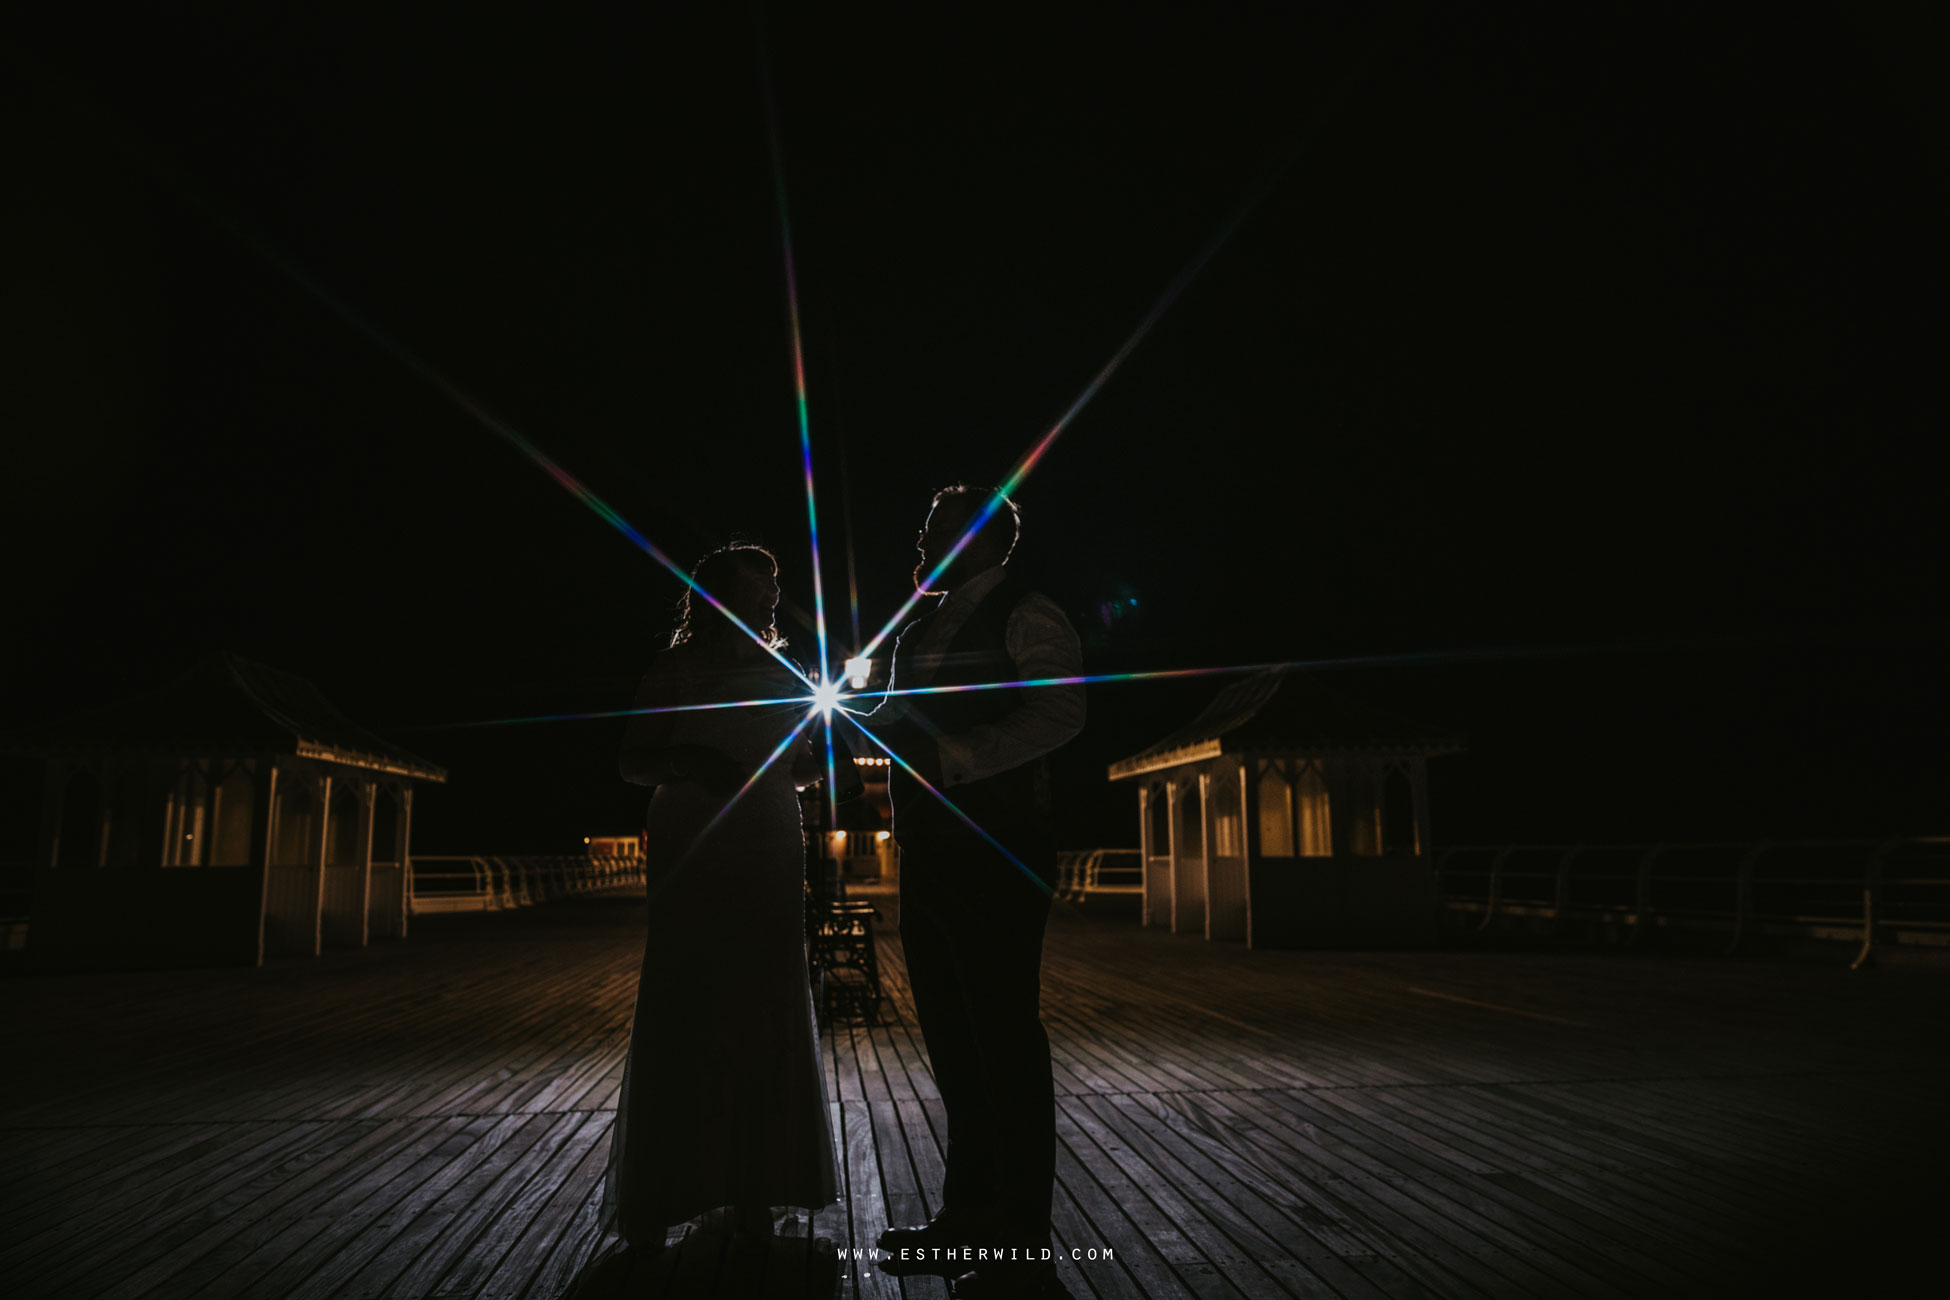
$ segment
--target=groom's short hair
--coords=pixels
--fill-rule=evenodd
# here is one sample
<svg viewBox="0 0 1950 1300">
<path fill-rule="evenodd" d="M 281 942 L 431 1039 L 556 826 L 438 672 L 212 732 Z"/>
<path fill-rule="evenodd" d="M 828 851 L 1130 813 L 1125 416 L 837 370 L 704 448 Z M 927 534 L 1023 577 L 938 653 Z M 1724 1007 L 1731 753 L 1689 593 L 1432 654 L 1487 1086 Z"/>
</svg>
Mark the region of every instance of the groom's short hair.
<svg viewBox="0 0 1950 1300">
<path fill-rule="evenodd" d="M 1021 514 L 1019 506 L 1001 489 L 974 486 L 956 483 L 943 488 L 936 493 L 931 503 L 931 510 L 939 509 L 945 502 L 951 502 L 971 522 L 994 502 L 999 502 L 988 521 L 965 550 L 992 549 L 998 564 L 1006 562 L 1020 538 Z"/>
</svg>

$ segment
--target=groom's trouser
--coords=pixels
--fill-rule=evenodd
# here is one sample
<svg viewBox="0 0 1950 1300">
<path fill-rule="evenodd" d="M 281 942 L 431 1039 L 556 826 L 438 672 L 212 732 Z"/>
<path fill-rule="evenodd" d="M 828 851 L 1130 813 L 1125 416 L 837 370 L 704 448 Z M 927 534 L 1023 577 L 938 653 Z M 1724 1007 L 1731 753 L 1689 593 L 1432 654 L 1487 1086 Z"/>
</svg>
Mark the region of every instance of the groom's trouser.
<svg viewBox="0 0 1950 1300">
<path fill-rule="evenodd" d="M 1049 1230 L 1055 1151 L 1053 1078 L 1048 1040 L 1040 1018 L 1040 963 L 1055 874 L 1054 836 L 1042 830 L 1006 838 L 1021 867 L 972 833 L 901 842 L 899 927 L 914 1003 L 948 1125 L 943 1206 L 995 1213 L 1003 1225 L 1041 1235 Z"/>
</svg>

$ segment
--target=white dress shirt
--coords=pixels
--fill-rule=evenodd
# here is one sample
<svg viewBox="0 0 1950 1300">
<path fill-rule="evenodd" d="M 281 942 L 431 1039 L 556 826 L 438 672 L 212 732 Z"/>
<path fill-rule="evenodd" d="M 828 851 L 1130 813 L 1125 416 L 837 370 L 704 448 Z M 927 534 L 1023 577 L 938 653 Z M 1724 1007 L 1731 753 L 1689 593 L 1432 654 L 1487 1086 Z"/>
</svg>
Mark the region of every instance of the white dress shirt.
<svg viewBox="0 0 1950 1300">
<path fill-rule="evenodd" d="M 937 738 L 943 785 L 953 786 L 979 780 L 1022 765 L 1056 749 L 1080 733 L 1085 721 L 1085 693 L 1081 684 L 1020 688 L 1017 706 L 996 721 Z M 1005 646 L 1017 681 L 1081 676 L 1081 650 L 1077 634 L 1056 602 L 1038 592 L 1022 594 L 1006 619 Z M 907 658 L 916 680 L 889 680 L 889 690 L 928 685 L 941 658 L 983 599 L 1003 581 L 1005 567 L 997 565 L 963 581 L 944 598 L 931 618 L 912 634 L 920 639 L 904 656 L 897 645 L 896 664 Z"/>
</svg>

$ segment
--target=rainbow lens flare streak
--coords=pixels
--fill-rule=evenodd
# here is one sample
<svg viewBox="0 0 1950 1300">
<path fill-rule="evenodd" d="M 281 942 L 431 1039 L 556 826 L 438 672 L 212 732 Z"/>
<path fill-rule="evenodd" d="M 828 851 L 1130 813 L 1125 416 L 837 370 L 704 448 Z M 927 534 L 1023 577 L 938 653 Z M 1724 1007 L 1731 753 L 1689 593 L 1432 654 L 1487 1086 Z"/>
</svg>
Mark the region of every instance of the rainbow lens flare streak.
<svg viewBox="0 0 1950 1300">
<path fill-rule="evenodd" d="M 1278 670 L 1297 671 L 1326 671 L 1334 669 L 1475 662 L 1601 653 L 1625 647 L 1608 645 L 1541 645 L 1445 651 L 1412 652 L 1378 655 L 1271 662 L 1240 665 L 1112 673 L 855 692 L 840 697 L 843 701 L 1028 688 L 1237 675 Z"/>
<path fill-rule="evenodd" d="M 524 455 L 645 554 L 662 566 L 809 687 L 812 681 L 795 664 L 763 639 L 743 620 L 692 578 L 688 571 L 627 521 L 621 514 L 506 421 L 493 414 L 441 372 L 372 323 L 365 316 L 317 280 L 251 226 L 176 177 L 167 177 L 181 192 L 249 250 L 423 380 L 487 430 Z"/>
<path fill-rule="evenodd" d="M 812 685 L 806 675 L 790 660 L 765 640 L 744 620 L 692 578 L 688 571 L 627 521 L 621 514 L 514 428 L 491 414 L 439 373 L 373 331 L 367 332 L 484 426 L 522 453 L 565 489 L 729 621 L 800 680 Z"/>
<path fill-rule="evenodd" d="M 1014 866 L 1045 895 L 1054 895 L 1053 888 L 932 784 L 891 748 L 853 717 L 849 716 L 849 721 L 878 748 L 969 828 L 995 849 Z"/>
<path fill-rule="evenodd" d="M 1026 451 L 946 554 L 864 648 L 856 654 L 867 659 L 906 620 L 911 611 L 1001 507 L 1003 500 L 1012 495 L 1086 406 L 1107 383 L 1194 279 L 1198 276 L 1257 205 L 1275 177 L 1271 175 L 1250 193 L 1246 200 L 1212 238 L 1174 278 L 1124 342 L 1092 378 L 1054 424 Z"/>
<path fill-rule="evenodd" d="M 766 92 L 775 187 L 777 194 L 798 430 L 811 550 L 815 629 L 818 646 L 819 662 L 815 677 L 823 682 L 828 664 L 828 639 L 824 599 L 812 448 L 809 426 L 808 401 L 795 265 L 778 129 L 768 84 Z"/>
<path fill-rule="evenodd" d="M 824 740 L 825 792 L 831 817 L 836 821 L 838 801 L 830 719 L 836 693 L 827 681 L 830 662 L 813 460 L 799 297 L 780 130 L 766 51 L 762 49 L 761 83 L 767 122 L 775 195 L 777 204 L 802 473 L 805 489 L 818 661 L 813 681 L 815 712 L 827 721 Z"/>
<path fill-rule="evenodd" d="M 1196 278 L 1297 160 L 1333 109 L 1344 99 L 1348 91 L 1369 74 L 1376 54 L 1382 46 L 1384 33 L 1370 50 L 1351 64 L 1337 86 L 1317 107 L 1309 123 L 1284 155 L 1274 160 L 1250 186 L 1233 212 L 1207 243 L 1173 279 L 1127 339 L 1093 377 L 1053 426 L 1028 450 L 998 487 L 999 497 L 1011 496 L 1060 436 L 1136 348 L 1187 287 Z M 858 655 L 866 658 L 905 622 L 912 609 L 999 508 L 1000 499 L 989 502 L 951 549 Z"/>
<path fill-rule="evenodd" d="M 850 707 L 851 702 L 967 692 L 1237 675 L 1274 670 L 1311 671 L 1430 664 L 1449 664 L 1597 654 L 1647 648 L 1645 646 L 1620 644 L 1540 645 L 1415 652 L 1176 669 L 1137 671 L 869 691 L 843 691 L 831 682 L 811 696 L 774 697 L 680 705 L 517 717 L 470 722 L 422 725 L 421 730 L 451 729 L 621 718 L 642 715 L 807 703 L 810 698 L 823 717 L 835 711 L 851 716 L 867 712 Z"/>
<path fill-rule="evenodd" d="M 422 725 L 414 730 L 444 730 L 554 722 L 597 720 L 673 713 L 806 703 L 806 696 L 790 696 L 649 707 L 635 707 L 624 709 L 528 716 L 467 722 Z"/>
<path fill-rule="evenodd" d="M 820 710 L 824 714 L 826 724 L 823 730 L 825 793 L 834 824 L 837 825 L 837 808 L 838 804 L 836 762 L 833 738 L 832 709 Z M 836 700 L 834 708 L 838 707 Z"/>
</svg>

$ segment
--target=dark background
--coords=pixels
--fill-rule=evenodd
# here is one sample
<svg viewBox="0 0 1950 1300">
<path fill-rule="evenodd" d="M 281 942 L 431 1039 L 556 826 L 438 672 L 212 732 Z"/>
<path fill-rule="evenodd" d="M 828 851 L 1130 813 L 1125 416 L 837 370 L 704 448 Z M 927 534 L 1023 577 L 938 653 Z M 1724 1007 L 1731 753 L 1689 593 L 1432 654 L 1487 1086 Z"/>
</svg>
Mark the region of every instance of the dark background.
<svg viewBox="0 0 1950 1300">
<path fill-rule="evenodd" d="M 1439 841 L 1945 832 L 1943 494 L 1932 451 L 1944 428 L 1946 132 L 1927 36 L 1891 5 L 1701 13 L 1698 6 L 1396 7 L 1294 5 L 1141 16 L 1120 8 L 909 16 L 896 24 L 796 11 L 769 21 L 770 59 L 796 245 L 835 649 L 845 645 L 848 536 L 868 632 L 900 603 L 929 494 L 946 481 L 994 482 L 1066 407 L 1183 266 L 1243 209 L 1236 232 L 1023 486 L 1022 564 L 1073 614 L 1094 672 L 1503 647 L 1570 647 L 1574 652 L 1341 672 L 1340 683 L 1375 703 L 1466 731 L 1470 752 L 1433 766 Z M 777 549 L 790 603 L 810 611 L 811 587 L 757 26 L 741 14 L 393 13 L 210 2 L 20 25 L 6 47 L 6 495 L 9 612 L 0 725 L 29 723 L 150 686 L 217 646 L 311 677 L 350 715 L 452 769 L 415 811 L 425 850 L 555 850 L 634 825 L 642 795 L 614 779 L 615 722 L 436 731 L 426 724 L 621 707 L 669 623 L 679 584 L 464 410 L 266 260 L 275 252 L 531 439 L 682 561 L 737 536 Z M 1135 798 L 1103 768 L 1187 720 L 1218 682 L 1094 686 L 1089 730 L 1060 756 L 1065 844 L 1135 842 Z M 816 639 L 782 618 L 798 655 Z"/>
</svg>

